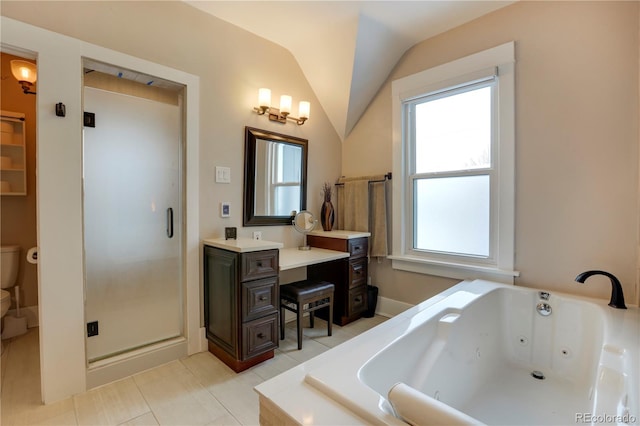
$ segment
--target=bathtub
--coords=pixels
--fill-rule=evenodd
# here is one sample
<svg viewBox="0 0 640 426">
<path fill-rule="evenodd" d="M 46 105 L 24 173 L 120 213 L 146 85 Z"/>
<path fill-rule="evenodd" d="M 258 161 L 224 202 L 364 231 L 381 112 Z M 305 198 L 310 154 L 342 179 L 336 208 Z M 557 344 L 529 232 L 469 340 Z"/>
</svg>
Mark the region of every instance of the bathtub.
<svg viewBox="0 0 640 426">
<path fill-rule="evenodd" d="M 631 371 L 632 353 L 623 342 L 615 341 L 622 324 L 616 324 L 616 318 L 624 321 L 624 311 L 616 312 L 608 306 L 561 295 L 486 283 L 475 282 L 458 290 L 415 318 L 416 325 L 365 363 L 358 371 L 358 378 L 380 395 L 382 409 L 394 414 L 389 392 L 396 383 L 404 383 L 407 391 L 398 395 L 397 406 L 414 407 L 424 401 L 424 406 L 436 411 L 440 405 L 431 407 L 429 397 L 479 422 L 489 424 L 569 424 L 589 420 L 606 419 L 621 423 L 636 423 L 638 416 L 637 370 Z M 451 419 L 466 419 L 453 411 Z M 429 412 L 416 419 L 429 421 Z M 536 309 L 541 303 L 541 312 Z"/>
<path fill-rule="evenodd" d="M 263 402 L 268 400 L 271 410 L 280 410 L 298 423 L 439 424 L 447 423 L 524 424 L 639 424 L 639 376 L 640 316 L 638 307 L 621 310 L 608 307 L 606 301 L 569 296 L 553 292 L 542 294 L 538 291 L 480 280 L 463 282 L 341 345 L 256 388 Z"/>
</svg>

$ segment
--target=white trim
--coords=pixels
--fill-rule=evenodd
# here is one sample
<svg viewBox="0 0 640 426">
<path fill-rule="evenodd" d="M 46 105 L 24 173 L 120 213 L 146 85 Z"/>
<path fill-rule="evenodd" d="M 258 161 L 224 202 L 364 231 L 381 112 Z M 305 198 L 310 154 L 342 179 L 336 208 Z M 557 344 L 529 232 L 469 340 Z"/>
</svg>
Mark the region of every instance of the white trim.
<svg viewBox="0 0 640 426">
<path fill-rule="evenodd" d="M 513 277 L 520 275 L 514 270 L 515 190 L 515 127 L 514 118 L 515 98 L 514 94 L 515 42 L 511 42 L 393 81 L 392 86 L 392 134 L 393 174 L 399 178 L 392 181 L 394 197 L 400 198 L 393 205 L 392 267 L 396 269 L 460 279 L 481 277 L 513 284 Z M 472 81 L 478 78 L 486 77 L 488 70 L 496 69 L 499 80 L 497 87 L 499 101 L 499 150 L 498 161 L 499 179 L 498 228 L 496 238 L 499 249 L 496 254 L 495 267 L 451 262 L 432 262 L 409 254 L 408 246 L 407 225 L 408 209 L 412 209 L 410 189 L 407 185 L 405 177 L 409 153 L 402 136 L 410 130 L 403 127 L 405 120 L 403 103 L 424 93 L 459 84 L 465 80 Z M 469 276 L 470 271 L 476 275 Z"/>
<path fill-rule="evenodd" d="M 392 256 L 387 257 L 392 260 L 392 268 L 405 271 L 430 275 L 466 280 L 482 279 L 489 280 L 506 284 L 514 284 L 513 279 L 520 275 L 519 271 L 508 270 L 504 270 L 487 266 L 467 264 L 459 264 L 448 262 L 440 262 L 428 259 L 408 256 Z"/>
</svg>

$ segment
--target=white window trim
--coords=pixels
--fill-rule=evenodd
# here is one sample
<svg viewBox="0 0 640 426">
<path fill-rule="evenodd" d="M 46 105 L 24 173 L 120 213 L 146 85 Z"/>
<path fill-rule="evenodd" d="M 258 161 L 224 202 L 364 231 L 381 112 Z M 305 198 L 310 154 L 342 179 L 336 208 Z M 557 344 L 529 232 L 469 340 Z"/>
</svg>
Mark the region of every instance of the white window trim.
<svg viewBox="0 0 640 426">
<path fill-rule="evenodd" d="M 514 76 L 515 60 L 515 42 L 511 42 L 393 81 L 392 86 L 392 129 L 393 175 L 400 177 L 393 180 L 393 194 L 399 202 L 393 202 L 393 232 L 391 261 L 393 268 L 407 271 L 460 279 L 482 278 L 512 284 L 514 278 L 520 273 L 514 270 L 515 230 L 515 84 Z M 499 185 L 498 219 L 496 264 L 491 266 L 468 263 L 435 260 L 409 254 L 407 247 L 407 209 L 412 209 L 410 190 L 406 179 L 407 149 L 403 140 L 403 102 L 445 86 L 453 86 L 467 82 L 486 74 L 486 69 L 495 68 L 499 79 L 498 91 L 499 125 L 499 150 L 498 157 L 500 174 Z"/>
</svg>

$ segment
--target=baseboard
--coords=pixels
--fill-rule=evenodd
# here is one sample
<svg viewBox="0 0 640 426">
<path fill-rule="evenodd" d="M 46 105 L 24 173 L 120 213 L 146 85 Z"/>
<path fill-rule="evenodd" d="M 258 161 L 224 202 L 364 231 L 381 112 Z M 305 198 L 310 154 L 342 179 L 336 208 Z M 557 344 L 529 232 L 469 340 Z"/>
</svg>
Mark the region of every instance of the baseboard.
<svg viewBox="0 0 640 426">
<path fill-rule="evenodd" d="M 39 327 L 39 320 L 38 305 L 33 306 L 21 307 L 20 312 L 21 316 L 26 316 L 27 320 L 27 328 Z M 17 309 L 10 309 L 6 315 L 17 316 Z"/>
<path fill-rule="evenodd" d="M 383 297 L 378 297 L 378 301 L 376 309 L 376 314 L 390 318 L 401 313 L 410 308 L 414 306 L 414 305 Z"/>
</svg>

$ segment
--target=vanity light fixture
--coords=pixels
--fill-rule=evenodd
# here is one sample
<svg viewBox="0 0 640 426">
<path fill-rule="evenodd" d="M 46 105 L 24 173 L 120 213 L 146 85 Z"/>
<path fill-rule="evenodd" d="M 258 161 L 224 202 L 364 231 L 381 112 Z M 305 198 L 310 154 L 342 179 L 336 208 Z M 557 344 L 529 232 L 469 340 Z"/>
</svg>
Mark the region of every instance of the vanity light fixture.
<svg viewBox="0 0 640 426">
<path fill-rule="evenodd" d="M 294 121 L 299 125 L 303 125 L 309 117 L 310 111 L 310 103 L 307 101 L 300 101 L 299 106 L 299 117 L 295 117 L 290 115 L 291 112 L 292 100 L 291 96 L 286 95 L 282 95 L 280 99 L 280 108 L 271 107 L 271 91 L 267 88 L 260 88 L 258 94 L 258 107 L 252 108 L 260 115 L 268 114 L 269 120 L 285 123 L 287 119 Z"/>
<path fill-rule="evenodd" d="M 20 84 L 23 90 L 24 94 L 37 94 L 32 89 L 37 79 L 37 70 L 35 64 L 27 61 L 21 60 L 11 60 L 10 62 L 12 74 Z"/>
</svg>

